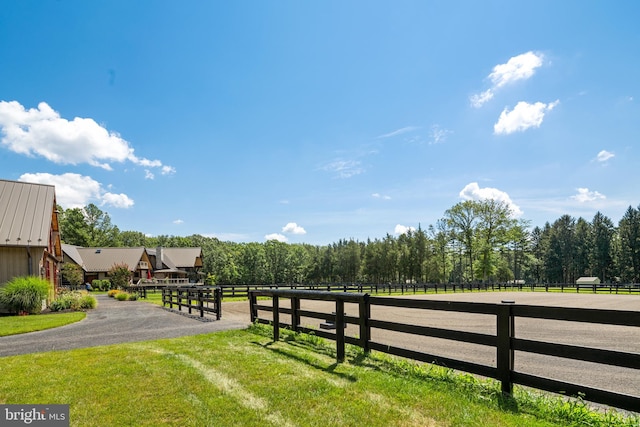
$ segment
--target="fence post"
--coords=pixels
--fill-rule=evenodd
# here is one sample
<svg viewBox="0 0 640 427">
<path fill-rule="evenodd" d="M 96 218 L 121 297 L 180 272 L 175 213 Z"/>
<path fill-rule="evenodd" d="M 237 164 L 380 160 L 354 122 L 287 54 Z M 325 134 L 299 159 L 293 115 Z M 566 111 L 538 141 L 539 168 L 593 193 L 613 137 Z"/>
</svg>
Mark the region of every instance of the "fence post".
<svg viewBox="0 0 640 427">
<path fill-rule="evenodd" d="M 274 337 L 274 341 L 278 341 L 279 339 L 279 328 L 280 324 L 279 317 L 279 298 L 277 295 L 273 295 L 272 299 L 273 319 Z M 292 308 L 293 306 L 293 298 L 292 301 Z"/>
<path fill-rule="evenodd" d="M 214 290 L 214 298 L 215 302 L 214 302 L 216 314 L 216 320 L 220 320 L 221 318 L 222 297 L 223 291 L 222 293 L 222 288 L 218 287 L 217 286 Z"/>
<path fill-rule="evenodd" d="M 343 362 L 345 357 L 345 336 L 344 331 L 345 327 L 344 318 L 344 301 L 340 298 L 336 298 L 336 334 L 337 356 L 337 362 Z"/>
<path fill-rule="evenodd" d="M 369 325 L 370 313 L 370 309 L 369 294 L 364 294 L 359 304 L 359 322 L 361 347 L 365 353 L 370 353 L 370 345 L 371 333 Z"/>
<path fill-rule="evenodd" d="M 198 302 L 198 308 L 200 313 L 200 317 L 204 318 L 204 310 L 203 301 L 205 294 L 204 295 L 204 290 L 197 290 Z"/>
<path fill-rule="evenodd" d="M 506 394 L 511 394 L 513 390 L 513 385 L 511 379 L 511 374 L 514 364 L 514 353 L 511 346 L 511 340 L 514 335 L 514 317 L 512 313 L 512 307 L 515 301 L 510 301 L 504 300 L 501 305 L 498 305 L 497 326 L 497 378 L 501 383 L 501 391 Z"/>
<path fill-rule="evenodd" d="M 292 329 L 294 332 L 298 332 L 299 328 L 300 320 L 300 316 L 299 312 L 300 308 L 300 301 L 298 297 L 292 297 L 291 300 L 291 308 L 292 312 L 291 316 L 292 324 Z"/>
<path fill-rule="evenodd" d="M 257 303 L 257 298 L 254 291 L 249 294 L 250 312 L 250 318 L 252 325 L 256 320 L 258 316 L 257 315 L 257 309 L 256 311 L 255 306 Z"/>
</svg>

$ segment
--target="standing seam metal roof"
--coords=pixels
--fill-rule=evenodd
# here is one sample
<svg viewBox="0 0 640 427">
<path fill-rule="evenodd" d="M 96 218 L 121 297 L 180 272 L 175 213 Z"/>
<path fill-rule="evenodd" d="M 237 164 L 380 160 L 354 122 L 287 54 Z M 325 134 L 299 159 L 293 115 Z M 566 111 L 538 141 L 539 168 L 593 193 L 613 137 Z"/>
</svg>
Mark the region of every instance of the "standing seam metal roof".
<svg viewBox="0 0 640 427">
<path fill-rule="evenodd" d="M 47 247 L 50 235 L 55 198 L 55 187 L 50 185 L 27 183 L 14 181 L 0 180 L 0 246 L 22 246 Z"/>
</svg>

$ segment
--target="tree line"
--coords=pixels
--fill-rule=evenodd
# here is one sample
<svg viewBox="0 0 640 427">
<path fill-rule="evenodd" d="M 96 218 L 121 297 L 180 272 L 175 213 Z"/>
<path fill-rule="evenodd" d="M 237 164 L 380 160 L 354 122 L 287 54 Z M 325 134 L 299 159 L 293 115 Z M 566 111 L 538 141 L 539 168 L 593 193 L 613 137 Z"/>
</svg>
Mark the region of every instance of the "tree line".
<svg viewBox="0 0 640 427">
<path fill-rule="evenodd" d="M 528 283 L 573 283 L 580 276 L 598 276 L 602 282 L 640 283 L 640 208 L 629 207 L 617 225 L 609 218 L 599 212 L 590 220 L 563 215 L 552 223 L 531 229 L 528 221 L 515 219 L 508 205 L 495 200 L 467 201 L 459 203 L 446 210 L 442 218 L 425 228 L 419 225 L 398 236 L 389 235 L 364 241 L 342 239 L 329 245 L 292 244 L 271 240 L 265 242 L 235 243 L 196 234 L 184 237 L 163 235 L 150 237 L 139 231 L 120 231 L 107 214 L 92 204 L 83 208 L 59 209 L 61 236 L 63 243 L 87 247 L 201 247 L 203 251 L 203 270 L 210 284 L 346 283 L 462 283 L 524 281 Z"/>
</svg>

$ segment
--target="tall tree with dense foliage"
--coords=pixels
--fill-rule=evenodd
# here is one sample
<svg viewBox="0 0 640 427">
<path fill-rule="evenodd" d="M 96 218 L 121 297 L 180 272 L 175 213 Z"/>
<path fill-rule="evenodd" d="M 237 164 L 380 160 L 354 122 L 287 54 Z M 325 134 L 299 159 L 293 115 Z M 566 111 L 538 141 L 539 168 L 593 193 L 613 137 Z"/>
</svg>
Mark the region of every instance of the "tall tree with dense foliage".
<svg viewBox="0 0 640 427">
<path fill-rule="evenodd" d="M 623 281 L 640 283 L 640 206 L 636 209 L 629 206 L 619 223 L 618 232 L 619 230 L 620 252 L 620 263 L 621 277 Z"/>
<path fill-rule="evenodd" d="M 465 270 L 461 262 L 460 265 L 461 272 L 468 271 L 468 281 L 474 282 L 474 259 L 476 255 L 475 251 L 477 244 L 476 236 L 477 226 L 480 219 L 478 212 L 476 201 L 466 200 L 455 205 L 445 212 L 445 218 L 454 238 L 460 245 L 463 250 L 469 265 Z"/>
<path fill-rule="evenodd" d="M 609 273 L 613 265 L 612 248 L 615 229 L 612 221 L 601 213 L 597 212 L 592 221 L 592 248 L 590 256 L 593 272 L 599 277 L 603 283 L 609 278 Z"/>
<path fill-rule="evenodd" d="M 65 211 L 60 210 L 60 218 L 61 238 L 63 242 L 68 244 L 86 247 L 114 247 L 121 246 L 119 239 L 119 229 L 112 224 L 110 216 L 95 205 L 91 203 L 83 208 L 72 208 Z"/>
</svg>

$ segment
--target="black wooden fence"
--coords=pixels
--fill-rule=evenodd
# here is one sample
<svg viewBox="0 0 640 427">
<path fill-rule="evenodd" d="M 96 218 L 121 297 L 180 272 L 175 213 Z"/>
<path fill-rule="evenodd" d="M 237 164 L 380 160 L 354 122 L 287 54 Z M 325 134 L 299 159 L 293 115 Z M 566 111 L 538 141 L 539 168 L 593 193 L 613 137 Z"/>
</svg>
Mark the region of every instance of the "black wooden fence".
<svg viewBox="0 0 640 427">
<path fill-rule="evenodd" d="M 205 312 L 215 314 L 218 321 L 221 317 L 221 292 L 218 287 L 196 286 L 166 286 L 162 288 L 162 302 L 164 307 L 168 306 L 172 310 L 175 304 L 180 312 L 183 307 L 188 309 L 188 313 L 192 315 L 192 310 L 196 310 L 200 317 L 204 317 Z"/>
<path fill-rule="evenodd" d="M 571 396 L 583 396 L 585 400 L 633 411 L 640 411 L 640 397 L 607 391 L 514 371 L 514 351 L 524 352 L 635 369 L 640 376 L 640 354 L 630 353 L 522 339 L 515 336 L 515 318 L 530 318 L 640 327 L 640 312 L 608 310 L 517 305 L 507 302 L 500 304 L 457 302 L 376 297 L 361 293 L 291 290 L 255 290 L 249 292 L 251 322 L 273 324 L 274 340 L 278 340 L 280 327 L 286 327 L 298 332 L 305 332 L 336 341 L 338 361 L 343 361 L 345 356 L 345 343 L 360 346 L 366 352 L 373 350 L 428 363 L 432 363 L 499 380 L 504 393 L 511 393 L 514 383 L 552 392 L 561 393 Z M 371 318 L 371 306 L 381 306 L 493 315 L 496 319 L 496 334 L 492 335 L 390 322 Z M 372 328 L 494 347 L 496 351 L 496 362 L 495 367 L 410 350 L 372 341 L 371 336 Z M 300 300 L 314 300 L 331 301 L 335 303 L 335 311 L 331 314 L 300 309 Z M 330 320 L 334 322 L 335 333 L 303 327 L 300 322 L 301 317 Z M 346 316 L 344 308 L 345 303 L 358 303 L 358 316 Z M 358 337 L 345 336 L 345 324 L 359 325 Z M 258 297 L 272 297 L 272 305 L 259 304 Z M 267 319 L 259 316 L 260 311 L 272 312 L 272 319 Z M 281 313 L 290 315 L 291 323 L 285 323 L 281 321 Z M 290 299 L 290 307 L 281 307 L 280 298 Z"/>
<path fill-rule="evenodd" d="M 329 284 L 286 284 L 218 285 L 222 293 L 222 298 L 239 297 L 247 297 L 250 291 L 254 290 L 275 289 L 310 290 L 336 292 L 355 292 L 375 294 L 404 294 L 462 292 L 485 291 L 521 291 L 544 292 L 602 293 L 613 294 L 633 294 L 640 295 L 640 284 L 575 284 L 549 283 L 527 284 L 501 283 L 476 283 L 472 284 L 450 283 L 445 284 L 427 283 L 386 284 L 344 283 L 331 283 Z"/>
</svg>

